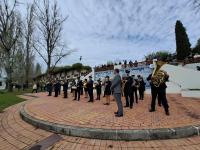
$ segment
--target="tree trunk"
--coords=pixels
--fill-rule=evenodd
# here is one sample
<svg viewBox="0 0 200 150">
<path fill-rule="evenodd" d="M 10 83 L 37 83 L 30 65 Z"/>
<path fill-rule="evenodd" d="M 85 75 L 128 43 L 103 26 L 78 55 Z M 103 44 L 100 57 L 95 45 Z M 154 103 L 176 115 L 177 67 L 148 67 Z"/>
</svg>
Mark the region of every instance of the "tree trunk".
<svg viewBox="0 0 200 150">
<path fill-rule="evenodd" d="M 7 69 L 6 73 L 7 71 L 7 75 L 8 79 L 7 78 L 8 91 L 11 92 L 13 91 L 12 76 L 12 69 L 11 68 Z"/>
</svg>

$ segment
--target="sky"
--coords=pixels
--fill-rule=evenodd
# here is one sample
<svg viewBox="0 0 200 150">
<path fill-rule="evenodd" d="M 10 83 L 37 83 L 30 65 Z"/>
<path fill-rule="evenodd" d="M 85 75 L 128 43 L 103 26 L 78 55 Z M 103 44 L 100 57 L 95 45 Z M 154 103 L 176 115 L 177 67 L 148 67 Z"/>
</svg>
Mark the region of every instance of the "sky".
<svg viewBox="0 0 200 150">
<path fill-rule="evenodd" d="M 200 36 L 200 14 L 196 13 L 192 4 L 191 5 L 191 0 L 58 0 L 60 10 L 63 16 L 69 16 L 63 27 L 63 38 L 69 48 L 78 50 L 62 60 L 59 65 L 67 65 L 79 62 L 80 55 L 82 58 L 82 63 L 93 66 L 107 63 L 108 61 L 131 60 L 136 60 L 140 61 L 144 59 L 144 56 L 152 52 L 162 50 L 166 50 L 174 53 L 176 48 L 175 39 L 175 26 L 176 20 L 181 20 L 187 31 L 187 32 L 193 47 Z M 24 4 L 29 2 L 32 0 L 20 0 L 22 3 L 21 9 L 22 13 L 25 6 Z M 38 61 L 42 62 L 38 57 Z"/>
</svg>

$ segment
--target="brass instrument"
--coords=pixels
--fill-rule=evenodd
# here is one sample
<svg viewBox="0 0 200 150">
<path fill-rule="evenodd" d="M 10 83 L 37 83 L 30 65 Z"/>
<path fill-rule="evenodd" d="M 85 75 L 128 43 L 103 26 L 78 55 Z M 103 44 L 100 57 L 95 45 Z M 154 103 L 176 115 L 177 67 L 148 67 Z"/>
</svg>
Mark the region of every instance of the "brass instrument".
<svg viewBox="0 0 200 150">
<path fill-rule="evenodd" d="M 160 69 L 165 63 L 166 62 L 160 61 L 156 61 L 158 62 L 154 62 L 155 67 L 154 68 L 151 79 L 152 84 L 156 87 L 158 87 L 163 83 L 165 82 L 165 78 L 167 74 L 166 72 Z"/>
</svg>

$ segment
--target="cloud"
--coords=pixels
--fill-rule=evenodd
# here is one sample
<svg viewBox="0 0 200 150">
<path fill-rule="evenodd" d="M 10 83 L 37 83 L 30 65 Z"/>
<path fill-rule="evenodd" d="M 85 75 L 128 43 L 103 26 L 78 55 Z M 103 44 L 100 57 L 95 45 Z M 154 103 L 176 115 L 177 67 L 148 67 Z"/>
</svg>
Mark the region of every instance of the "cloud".
<svg viewBox="0 0 200 150">
<path fill-rule="evenodd" d="M 176 48 L 175 41 L 175 35 L 174 31 L 176 20 L 181 20 L 186 28 L 192 44 L 194 46 L 198 38 L 200 38 L 200 23 L 199 21 L 200 15 L 196 14 L 188 0 L 166 0 L 168 1 L 160 0 L 59 0 L 59 3 L 63 16 L 70 15 L 64 26 L 63 36 L 65 40 L 71 48 L 77 48 L 78 52 L 74 53 L 62 61 L 61 64 L 71 64 L 79 61 L 79 57 L 83 55 L 83 62 L 92 66 L 107 62 L 109 60 L 137 59 L 142 60 L 145 55 L 153 51 L 162 50 L 168 50 L 174 52 Z"/>
</svg>

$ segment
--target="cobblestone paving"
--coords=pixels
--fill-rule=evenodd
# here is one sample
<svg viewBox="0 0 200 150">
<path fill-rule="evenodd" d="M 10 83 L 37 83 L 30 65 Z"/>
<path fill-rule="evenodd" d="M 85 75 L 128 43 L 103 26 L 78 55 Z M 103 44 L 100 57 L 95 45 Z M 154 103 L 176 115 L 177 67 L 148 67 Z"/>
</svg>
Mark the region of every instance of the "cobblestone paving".
<svg viewBox="0 0 200 150">
<path fill-rule="evenodd" d="M 137 149 L 140 150 L 144 149 L 146 150 L 150 149 L 159 150 L 161 149 L 166 150 L 200 150 L 200 138 L 199 136 L 188 138 L 180 139 L 166 140 L 144 141 L 135 141 L 131 142 L 119 141 L 97 140 L 74 137 L 64 136 L 62 134 L 63 140 L 57 143 L 48 149 L 49 150 L 106 150 L 104 149 L 113 150 L 133 150 Z M 24 102 L 8 108 L 5 112 L 0 114 L 0 150 L 12 150 L 27 149 L 36 143 L 46 138 L 53 134 L 44 130 L 38 129 L 30 125 L 25 122 L 20 118 L 19 111 L 22 105 L 26 102 Z M 79 104 L 80 107 L 84 107 L 83 106 Z M 62 101 L 60 98 L 58 101 Z M 56 101 L 56 99 L 51 98 Z M 39 94 L 42 96 L 43 94 Z M 27 98 L 29 97 L 24 97 Z"/>
<path fill-rule="evenodd" d="M 200 125 L 200 100 L 189 98 L 182 98 L 179 94 L 168 95 L 168 99 L 170 107 L 170 116 L 166 116 L 162 107 L 157 106 L 157 111 L 152 113 L 148 111 L 150 106 L 151 98 L 149 95 L 146 95 L 144 101 L 139 101 L 139 103 L 134 105 L 133 109 L 124 108 L 124 117 L 120 118 L 115 117 L 114 113 L 117 109 L 116 104 L 113 100 L 110 106 L 103 105 L 104 99 L 97 101 L 93 103 L 88 103 L 87 99 L 83 98 L 79 101 L 73 101 L 71 97 L 67 99 L 63 99 L 61 95 L 59 98 L 52 97 L 48 97 L 43 93 L 38 95 L 40 97 L 35 100 L 29 103 L 25 106 L 25 110 L 32 116 L 38 119 L 61 124 L 76 126 L 81 127 L 97 128 L 112 129 L 138 129 L 161 128 L 166 128 L 181 127 L 189 125 Z M 125 103 L 124 97 L 123 102 Z"/>
</svg>

